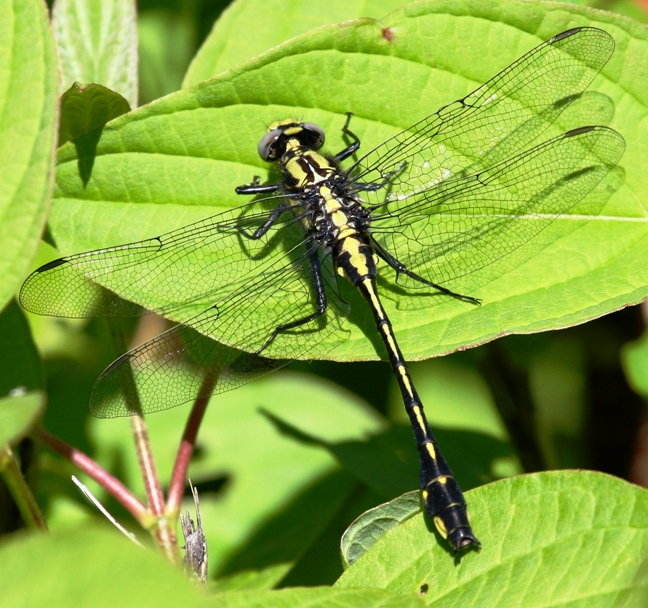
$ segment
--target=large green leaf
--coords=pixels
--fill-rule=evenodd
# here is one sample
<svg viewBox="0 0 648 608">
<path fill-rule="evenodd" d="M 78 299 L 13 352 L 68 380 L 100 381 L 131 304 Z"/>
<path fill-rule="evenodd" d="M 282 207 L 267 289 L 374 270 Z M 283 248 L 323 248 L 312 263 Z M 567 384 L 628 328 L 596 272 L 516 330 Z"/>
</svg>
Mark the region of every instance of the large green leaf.
<svg viewBox="0 0 648 608">
<path fill-rule="evenodd" d="M 627 175 L 599 216 L 569 216 L 553 223 L 566 234 L 523 263 L 470 294 L 484 300 L 480 308 L 448 298 L 435 300 L 432 308 L 418 308 L 388 288 L 393 276 L 386 272 L 385 302 L 407 358 L 423 358 L 482 343 L 509 332 L 533 332 L 580 323 L 648 296 L 645 199 L 646 140 L 644 115 L 648 97 L 640 77 L 648 64 L 648 36 L 642 26 L 624 18 L 579 7 L 516 2 L 452 3 L 435 1 L 416 3 L 380 21 L 362 20 L 311 32 L 221 77 L 170 96 L 108 124 L 98 144 L 89 181 L 82 178 L 76 149 L 68 145 L 61 150 L 55 208 L 51 217 L 51 232 L 64 253 L 122 243 L 165 232 L 242 202 L 232 189 L 266 170 L 256 155 L 256 145 L 265 124 L 293 114 L 319 123 L 328 131 L 330 150 L 343 148 L 340 130 L 346 110 L 356 112 L 353 127 L 368 148 L 452 100 L 466 94 L 534 45 L 558 32 L 577 25 L 598 25 L 614 36 L 618 51 L 593 87 L 616 103 L 618 111 L 610 124 L 627 138 L 628 147 L 622 163 Z M 308 352 L 307 356 L 354 360 L 376 358 L 376 349 L 364 336 L 374 331 L 360 304 L 344 331 L 334 332 Z M 168 315 L 176 321 L 185 321 L 201 309 L 193 305 Z M 154 308 L 160 302 L 148 301 L 136 288 L 120 293 Z M 241 304 L 241 316 L 254 315 L 254 298 Z M 218 268 L 218 254 L 209 263 Z"/>
<path fill-rule="evenodd" d="M 333 607 L 338 608 L 422 608 L 425 604 L 415 596 L 396 596 L 384 591 L 376 589 L 343 589 L 324 587 L 304 588 L 284 589 L 276 591 L 253 591 L 231 592 L 218 595 L 214 598 L 211 605 L 215 608 L 327 608 Z"/>
<path fill-rule="evenodd" d="M 475 533 L 482 542 L 482 549 L 464 554 L 458 563 L 449 558 L 447 549 L 430 538 L 425 519 L 419 515 L 386 532 L 373 547 L 344 572 L 336 585 L 347 587 L 380 587 L 399 594 L 424 593 L 426 605 L 447 608 L 455 606 L 581 606 L 590 608 L 645 605 L 647 586 L 646 579 L 648 547 L 648 491 L 603 474 L 583 471 L 560 471 L 511 478 L 481 487 L 468 493 Z"/>
<path fill-rule="evenodd" d="M 112 533 L 97 527 L 87 527 L 67 534 L 40 535 L 34 537 L 16 536 L 0 545 L 0 556 L 3 566 L 0 578 L 2 585 L 3 604 L 7 606 L 29 606 L 34 608 L 56 606 L 92 606 L 97 608 L 135 605 L 143 607 L 198 606 L 210 606 L 202 593 L 184 577 L 180 570 L 168 563 L 152 550 L 138 547 L 116 532 Z M 35 572 L 39 573 L 35 583 L 32 579 Z"/>
<path fill-rule="evenodd" d="M 137 47 L 136 8 L 134 0 L 57 0 L 54 5 L 52 20 L 61 62 L 61 77 L 64 90 L 68 89 L 75 82 L 86 85 L 92 83 L 100 84 L 122 95 L 131 107 L 137 106 Z"/>
<path fill-rule="evenodd" d="M 404 4 L 403 0 L 331 0 L 317 4 L 302 2 L 298 0 L 240 0 L 234 2 L 223 12 L 192 62 L 183 83 L 184 88 L 213 77 L 226 70 L 234 67 L 290 39 L 322 25 L 331 24 L 362 17 L 380 18 Z"/>
<path fill-rule="evenodd" d="M 35 255 L 48 209 L 53 180 L 58 77 L 53 39 L 48 23 L 46 7 L 40 0 L 1 0 L 0 5 L 0 121 L 0 242 L 0 310 L 5 305 L 24 278 Z"/>
</svg>

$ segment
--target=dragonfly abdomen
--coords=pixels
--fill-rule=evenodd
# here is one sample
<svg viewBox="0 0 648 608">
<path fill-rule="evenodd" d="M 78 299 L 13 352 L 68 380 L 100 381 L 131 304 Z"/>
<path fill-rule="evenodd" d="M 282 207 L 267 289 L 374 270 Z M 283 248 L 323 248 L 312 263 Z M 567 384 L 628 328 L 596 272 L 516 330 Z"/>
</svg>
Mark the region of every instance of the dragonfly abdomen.
<svg viewBox="0 0 648 608">
<path fill-rule="evenodd" d="M 437 448 L 436 441 L 427 421 L 420 398 L 417 393 L 408 369 L 395 337 L 390 320 L 382 307 L 376 287 L 375 275 L 362 278 L 355 284 L 371 307 L 377 327 L 385 345 L 391 365 L 397 380 L 404 404 L 412 426 L 419 455 L 420 471 L 420 485 L 424 507 L 427 514 L 433 521 L 438 531 L 451 545 L 457 551 L 470 545 L 481 545 L 473 533 L 467 515 L 467 508 L 464 496 L 446 460 Z M 351 266 L 355 271 L 355 265 L 349 263 L 344 270 L 348 273 L 347 266 Z"/>
</svg>

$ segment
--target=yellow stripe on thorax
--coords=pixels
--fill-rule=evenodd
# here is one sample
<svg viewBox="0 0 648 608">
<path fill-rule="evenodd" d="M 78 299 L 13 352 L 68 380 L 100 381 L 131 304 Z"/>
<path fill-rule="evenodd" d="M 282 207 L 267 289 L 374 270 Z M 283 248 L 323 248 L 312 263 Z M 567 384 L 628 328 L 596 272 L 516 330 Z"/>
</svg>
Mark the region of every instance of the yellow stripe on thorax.
<svg viewBox="0 0 648 608">
<path fill-rule="evenodd" d="M 326 180 L 336 170 L 325 157 L 312 150 L 300 152 L 298 149 L 302 146 L 297 138 L 293 138 L 288 140 L 286 144 L 286 153 L 295 152 L 294 156 L 285 163 L 285 169 L 292 177 L 297 182 L 295 187 L 302 188 L 312 185 L 315 185 Z M 312 174 L 307 173 L 301 166 L 304 161 L 317 166 L 322 173 L 313 170 Z"/>
</svg>

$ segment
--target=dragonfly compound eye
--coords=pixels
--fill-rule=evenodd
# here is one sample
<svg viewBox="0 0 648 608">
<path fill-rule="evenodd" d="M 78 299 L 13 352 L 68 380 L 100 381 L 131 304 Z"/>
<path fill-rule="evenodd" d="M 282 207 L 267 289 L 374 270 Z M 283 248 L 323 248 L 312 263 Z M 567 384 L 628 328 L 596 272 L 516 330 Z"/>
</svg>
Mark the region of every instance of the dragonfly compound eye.
<svg viewBox="0 0 648 608">
<path fill-rule="evenodd" d="M 279 147 L 280 140 L 284 139 L 283 136 L 283 129 L 276 128 L 270 131 L 263 136 L 258 145 L 258 155 L 265 161 L 272 161 L 277 159 L 281 154 Z"/>
<path fill-rule="evenodd" d="M 323 129 L 314 123 L 303 123 L 303 134 L 301 139 L 308 140 L 303 142 L 311 149 L 316 150 L 320 149 L 324 145 L 325 139 L 325 135 Z"/>
<path fill-rule="evenodd" d="M 296 140 L 300 146 L 312 150 L 318 150 L 323 146 L 325 139 L 325 134 L 321 127 L 313 123 L 304 123 L 289 118 L 288 120 L 273 124 L 261 140 L 258 146 L 258 151 L 259 155 L 263 160 L 271 162 L 279 159 L 284 154 L 288 140 Z"/>
</svg>

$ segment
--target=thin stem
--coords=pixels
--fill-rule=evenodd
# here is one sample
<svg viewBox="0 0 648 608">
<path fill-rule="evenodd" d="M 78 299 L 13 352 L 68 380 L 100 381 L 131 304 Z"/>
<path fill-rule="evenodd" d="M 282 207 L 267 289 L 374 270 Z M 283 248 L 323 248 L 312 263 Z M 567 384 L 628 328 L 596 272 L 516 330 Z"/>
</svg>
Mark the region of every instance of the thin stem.
<svg viewBox="0 0 648 608">
<path fill-rule="evenodd" d="M 45 532 L 48 530 L 47 523 L 30 487 L 26 481 L 20 469 L 16 460 L 12 449 L 7 445 L 0 449 L 0 474 L 5 482 L 19 510 L 24 521 L 28 527 Z"/>
<path fill-rule="evenodd" d="M 162 516 L 164 511 L 164 498 L 159 479 L 145 421 L 143 417 L 139 415 L 133 415 L 129 419 L 136 449 L 139 463 L 145 487 L 149 508 L 152 514 L 157 517 Z"/>
<path fill-rule="evenodd" d="M 150 511 L 155 518 L 155 524 L 148 528 L 159 546 L 170 561 L 177 563 L 181 562 L 175 531 L 175 521 L 170 521 L 165 515 L 164 497 L 158 475 L 146 425 L 143 415 L 139 413 L 130 417 L 130 421 L 133 438 L 137 453 Z M 165 323 L 160 316 L 148 315 L 140 319 L 131 346 L 142 343 L 161 332 L 160 325 Z M 128 404 L 129 410 L 135 412 L 142 412 L 141 404 L 137 398 L 137 390 L 123 392 L 128 399 L 135 402 Z M 123 336 L 119 328 L 111 327 L 115 345 L 121 352 L 125 348 Z M 129 380 L 135 388 L 135 379 L 131 376 Z"/>
<path fill-rule="evenodd" d="M 175 530 L 175 521 L 165 516 L 164 511 L 164 498 L 159 480 L 144 418 L 139 415 L 135 415 L 130 418 L 131 426 L 141 471 L 146 490 L 150 510 L 155 518 L 155 525 L 149 529 L 159 547 L 171 562 L 180 564 L 181 560 Z"/>
<path fill-rule="evenodd" d="M 176 458 L 170 482 L 166 512 L 167 516 L 173 519 L 177 518 L 180 512 L 181 504 L 188 467 L 193 453 L 198 432 L 218 376 L 214 374 L 207 374 L 200 388 L 199 395 L 195 400 L 183 434 Z"/>
<path fill-rule="evenodd" d="M 68 460 L 93 479 L 114 497 L 119 503 L 123 505 L 144 528 L 149 529 L 153 521 L 150 513 L 142 503 L 119 481 L 88 456 L 42 429 L 37 429 L 32 432 L 31 436 Z"/>
</svg>

